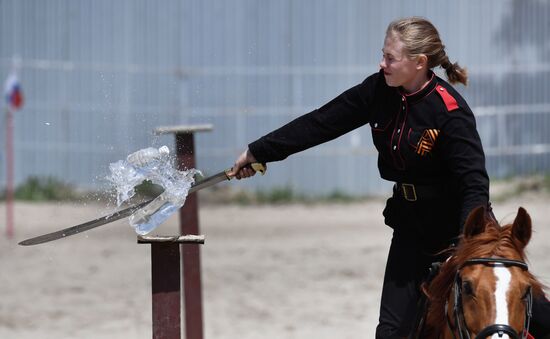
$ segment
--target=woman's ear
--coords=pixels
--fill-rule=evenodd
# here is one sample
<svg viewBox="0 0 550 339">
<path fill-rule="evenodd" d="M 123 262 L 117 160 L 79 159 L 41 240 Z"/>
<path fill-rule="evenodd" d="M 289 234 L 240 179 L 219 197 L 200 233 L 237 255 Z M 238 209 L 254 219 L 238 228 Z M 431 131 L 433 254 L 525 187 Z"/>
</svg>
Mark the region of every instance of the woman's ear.
<svg viewBox="0 0 550 339">
<path fill-rule="evenodd" d="M 428 63 L 428 59 L 426 55 L 422 54 L 420 54 L 417 58 L 416 63 L 417 61 L 416 68 L 417 70 L 426 69 L 427 69 Z"/>
</svg>

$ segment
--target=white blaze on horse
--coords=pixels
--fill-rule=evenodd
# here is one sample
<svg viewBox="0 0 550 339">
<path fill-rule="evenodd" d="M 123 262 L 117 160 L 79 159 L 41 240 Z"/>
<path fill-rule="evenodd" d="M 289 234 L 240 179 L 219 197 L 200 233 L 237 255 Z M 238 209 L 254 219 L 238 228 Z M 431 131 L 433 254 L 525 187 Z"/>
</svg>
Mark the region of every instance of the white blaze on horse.
<svg viewBox="0 0 550 339">
<path fill-rule="evenodd" d="M 450 339 L 483 338 L 516 339 L 529 337 L 528 331 L 531 314 L 532 298 L 543 295 L 542 285 L 528 270 L 525 260 L 525 248 L 531 238 L 532 230 L 531 219 L 526 210 L 520 207 L 513 223 L 502 227 L 494 220 L 487 215 L 484 208 L 478 208 L 471 213 L 466 222 L 463 236 L 453 255 L 442 265 L 439 273 L 429 284 L 423 288 L 429 299 L 429 305 L 421 338 L 439 338 Z"/>
</svg>

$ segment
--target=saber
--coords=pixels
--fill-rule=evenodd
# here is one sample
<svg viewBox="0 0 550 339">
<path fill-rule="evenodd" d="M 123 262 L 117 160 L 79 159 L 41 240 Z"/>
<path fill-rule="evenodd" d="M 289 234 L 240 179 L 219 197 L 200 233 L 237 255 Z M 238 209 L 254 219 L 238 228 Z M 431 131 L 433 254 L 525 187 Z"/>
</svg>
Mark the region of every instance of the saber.
<svg viewBox="0 0 550 339">
<path fill-rule="evenodd" d="M 146 201 L 93 220 L 74 226 L 50 233 L 35 237 L 19 242 L 19 245 L 26 246 L 35 245 L 56 240 L 80 233 L 121 219 L 130 216 L 138 210 L 144 208 L 155 199 L 158 195 Z M 188 194 L 198 191 L 224 181 L 228 181 L 232 179 L 228 174 L 231 169 L 227 169 L 193 184 L 189 190 Z M 265 165 L 260 163 L 253 163 L 249 165 L 254 171 L 259 172 L 263 175 L 265 173 L 266 169 Z"/>
</svg>

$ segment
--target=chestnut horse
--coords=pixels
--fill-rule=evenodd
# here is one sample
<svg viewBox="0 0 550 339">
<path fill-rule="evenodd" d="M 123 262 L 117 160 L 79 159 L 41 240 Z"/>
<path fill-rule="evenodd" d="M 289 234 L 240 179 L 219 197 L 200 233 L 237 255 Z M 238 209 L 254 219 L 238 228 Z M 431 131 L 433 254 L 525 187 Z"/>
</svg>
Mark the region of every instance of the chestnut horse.
<svg viewBox="0 0 550 339">
<path fill-rule="evenodd" d="M 441 265 L 440 271 L 430 283 L 422 286 L 429 302 L 423 329 L 419 337 L 424 338 L 464 339 L 469 338 L 501 338 L 516 339 L 531 337 L 528 333 L 533 297 L 543 294 L 542 286 L 528 270 L 524 250 L 530 239 L 532 232 L 531 219 L 526 210 L 520 207 L 513 223 L 501 227 L 493 218 L 489 218 L 484 208 L 480 207 L 474 210 L 467 219 L 461 241 L 447 261 Z"/>
</svg>

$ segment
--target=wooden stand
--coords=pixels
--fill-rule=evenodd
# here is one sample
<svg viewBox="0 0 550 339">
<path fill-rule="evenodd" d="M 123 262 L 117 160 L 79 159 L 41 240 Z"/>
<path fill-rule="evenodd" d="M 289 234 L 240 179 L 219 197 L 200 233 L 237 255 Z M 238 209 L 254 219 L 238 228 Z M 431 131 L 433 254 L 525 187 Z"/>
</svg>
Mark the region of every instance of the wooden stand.
<svg viewBox="0 0 550 339">
<path fill-rule="evenodd" d="M 202 297 L 201 267 L 199 246 L 186 244 L 180 246 L 180 251 L 166 248 L 152 248 L 152 253 L 156 253 L 157 257 L 152 259 L 153 269 L 155 275 L 155 266 L 161 266 L 163 261 L 174 260 L 172 266 L 176 265 L 176 256 L 180 256 L 178 260 L 182 267 L 183 295 L 185 334 L 185 339 L 203 339 L 203 320 Z M 212 125 L 187 125 L 168 127 L 160 127 L 154 130 L 154 134 L 175 134 L 176 142 L 177 165 L 179 170 L 184 170 L 196 167 L 194 133 L 212 130 Z M 197 193 L 192 193 L 187 197 L 184 205 L 180 210 L 180 234 L 199 235 L 198 204 Z M 158 287 L 169 293 L 174 286 L 163 286 Z M 159 279 L 166 279 L 161 272 L 157 272 Z M 181 338 L 169 336 L 154 337 L 157 338 Z M 153 312 L 160 312 L 163 310 L 157 309 L 153 305 Z M 163 306 L 159 301 L 160 308 L 169 306 L 170 302 Z M 177 242 L 172 247 L 181 245 Z M 180 275 L 179 268 L 176 274 Z M 159 328 L 159 333 L 164 330 Z"/>
<path fill-rule="evenodd" d="M 153 335 L 153 339 L 181 339 L 181 300 L 180 259 L 180 244 L 195 244 L 181 246 L 193 246 L 204 243 L 204 236 L 188 235 L 190 236 L 138 236 L 137 242 L 141 244 L 151 244 L 152 290 L 152 311 L 153 317 L 152 321 Z"/>
</svg>

